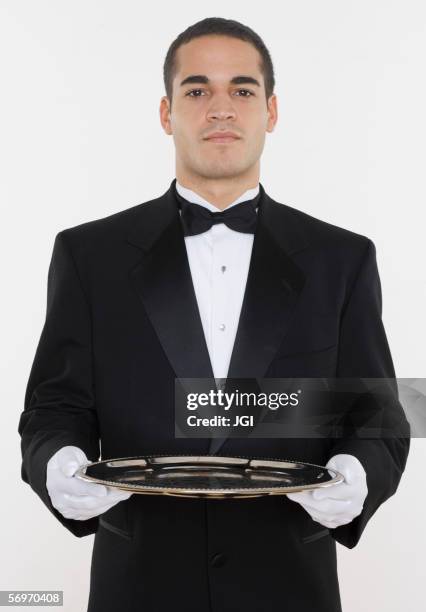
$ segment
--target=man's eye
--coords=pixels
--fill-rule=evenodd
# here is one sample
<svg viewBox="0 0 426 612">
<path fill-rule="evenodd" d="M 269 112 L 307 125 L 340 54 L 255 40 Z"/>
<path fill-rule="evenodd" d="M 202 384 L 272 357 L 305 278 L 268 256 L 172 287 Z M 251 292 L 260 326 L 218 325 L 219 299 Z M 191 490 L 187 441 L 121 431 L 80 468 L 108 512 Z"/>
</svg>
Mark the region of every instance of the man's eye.
<svg viewBox="0 0 426 612">
<path fill-rule="evenodd" d="M 241 92 L 245 92 L 249 94 L 248 96 L 245 95 L 241 97 L 251 97 L 253 94 L 254 96 L 253 92 L 250 91 L 245 89 L 241 89 L 237 91 Z"/>
<path fill-rule="evenodd" d="M 190 95 L 193 94 L 195 92 L 200 92 L 203 90 L 199 89 L 192 89 L 194 90 L 190 90 L 186 95 L 186 96 L 195 97 L 200 97 L 198 96 L 194 96 Z"/>
</svg>

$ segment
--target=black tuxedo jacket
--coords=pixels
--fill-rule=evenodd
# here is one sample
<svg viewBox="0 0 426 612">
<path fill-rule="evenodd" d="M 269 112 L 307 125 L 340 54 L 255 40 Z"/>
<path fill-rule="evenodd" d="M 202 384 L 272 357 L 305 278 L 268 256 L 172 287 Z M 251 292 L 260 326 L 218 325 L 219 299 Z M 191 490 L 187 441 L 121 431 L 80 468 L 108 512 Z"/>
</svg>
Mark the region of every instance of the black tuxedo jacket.
<svg viewBox="0 0 426 612">
<path fill-rule="evenodd" d="M 336 562 L 336 542 L 354 548 L 371 516 L 396 490 L 405 467 L 410 437 L 315 439 L 183 439 L 174 437 L 174 378 L 213 377 L 190 272 L 176 199 L 175 178 L 162 196 L 107 217 L 58 232 L 49 269 L 46 318 L 33 363 L 18 428 L 21 439 L 23 480 L 30 484 L 56 518 L 78 538 L 95 532 L 88 611 L 93 612 L 166 612 L 182 606 L 188 612 L 260 612 L 276 610 L 335 612 L 341 611 Z M 260 184 L 261 200 L 247 284 L 228 377 L 394 377 L 394 369 L 381 318 L 381 290 L 373 242 L 369 238 L 330 224 L 271 199 Z M 337 452 L 355 455 L 366 469 L 369 490 L 362 513 L 349 524 L 328 530 L 318 523 L 298 504 L 283 495 L 240 500 L 211 500 L 135 494 L 100 516 L 84 521 L 66 519 L 53 508 L 46 487 L 46 463 L 63 445 L 77 445 L 92 460 L 156 453 L 222 454 L 297 459 L 324 465 Z"/>
</svg>

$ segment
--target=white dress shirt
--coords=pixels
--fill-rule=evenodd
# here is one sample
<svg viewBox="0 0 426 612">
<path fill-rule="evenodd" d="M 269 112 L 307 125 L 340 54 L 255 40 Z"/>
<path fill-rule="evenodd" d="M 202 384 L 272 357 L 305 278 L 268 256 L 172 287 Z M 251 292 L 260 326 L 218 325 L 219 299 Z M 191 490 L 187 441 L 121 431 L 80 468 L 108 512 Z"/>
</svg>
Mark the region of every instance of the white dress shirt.
<svg viewBox="0 0 426 612">
<path fill-rule="evenodd" d="M 226 378 L 236 335 L 248 274 L 254 235 L 240 232 L 230 229 L 223 223 L 216 223 L 206 232 L 192 236 L 185 236 L 185 242 L 192 279 L 211 363 L 215 378 Z M 182 186 L 176 180 L 176 188 L 179 194 L 189 201 L 204 206 L 214 213 L 221 210 L 204 199 L 195 192 Z M 259 184 L 257 187 L 247 190 L 226 208 L 227 209 L 243 201 L 252 199 L 259 193 Z"/>
</svg>

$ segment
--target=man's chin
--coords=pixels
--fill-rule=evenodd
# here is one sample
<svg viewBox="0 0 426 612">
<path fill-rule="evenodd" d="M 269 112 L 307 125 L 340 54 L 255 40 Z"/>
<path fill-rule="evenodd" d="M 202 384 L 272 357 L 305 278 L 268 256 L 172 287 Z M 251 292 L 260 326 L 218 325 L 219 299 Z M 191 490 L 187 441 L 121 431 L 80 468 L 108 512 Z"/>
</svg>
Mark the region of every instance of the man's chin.
<svg viewBox="0 0 426 612">
<path fill-rule="evenodd" d="M 226 164 L 228 165 L 220 164 L 222 165 L 210 166 L 202 169 L 198 169 L 197 173 L 205 179 L 227 179 L 234 178 L 244 173 L 248 168 L 238 166 L 237 164 Z"/>
</svg>

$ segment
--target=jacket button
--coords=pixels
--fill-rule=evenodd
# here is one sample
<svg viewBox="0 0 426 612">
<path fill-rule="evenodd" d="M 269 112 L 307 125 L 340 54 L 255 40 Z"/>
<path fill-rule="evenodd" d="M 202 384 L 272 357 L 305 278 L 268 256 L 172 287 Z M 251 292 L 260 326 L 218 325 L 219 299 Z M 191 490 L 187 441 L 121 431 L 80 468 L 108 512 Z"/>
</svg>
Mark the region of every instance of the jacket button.
<svg viewBox="0 0 426 612">
<path fill-rule="evenodd" d="M 211 563 L 213 567 L 220 567 L 224 565 L 227 559 L 227 556 L 223 553 L 216 553 L 211 559 Z"/>
</svg>

